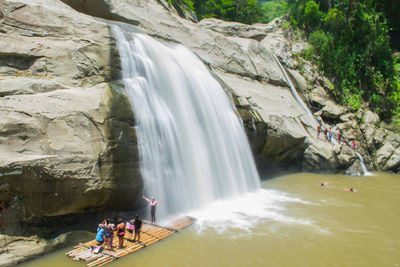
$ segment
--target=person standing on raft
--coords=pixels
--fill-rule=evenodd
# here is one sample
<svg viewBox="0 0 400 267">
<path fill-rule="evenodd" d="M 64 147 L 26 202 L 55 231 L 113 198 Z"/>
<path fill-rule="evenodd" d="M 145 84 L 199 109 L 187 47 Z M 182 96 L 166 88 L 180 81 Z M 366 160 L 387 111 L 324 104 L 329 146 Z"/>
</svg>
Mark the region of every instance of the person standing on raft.
<svg viewBox="0 0 400 267">
<path fill-rule="evenodd" d="M 133 241 L 134 242 L 136 241 L 136 237 L 137 237 L 137 241 L 139 244 L 140 240 L 140 233 L 142 226 L 142 221 L 140 220 L 138 215 L 136 215 L 135 218 L 134 223 L 133 221 L 134 229 L 135 233 Z"/>
<path fill-rule="evenodd" d="M 152 224 L 155 224 L 155 219 L 156 221 L 155 215 L 156 209 L 156 205 L 162 202 L 161 200 L 156 202 L 154 197 L 150 198 L 152 199 L 150 200 L 143 195 L 143 199 L 150 203 L 151 220 Z"/>
<path fill-rule="evenodd" d="M 125 224 L 120 217 L 117 222 L 117 234 L 119 242 L 119 247 L 117 248 L 121 249 L 123 248 L 124 238 L 126 225 Z"/>
</svg>

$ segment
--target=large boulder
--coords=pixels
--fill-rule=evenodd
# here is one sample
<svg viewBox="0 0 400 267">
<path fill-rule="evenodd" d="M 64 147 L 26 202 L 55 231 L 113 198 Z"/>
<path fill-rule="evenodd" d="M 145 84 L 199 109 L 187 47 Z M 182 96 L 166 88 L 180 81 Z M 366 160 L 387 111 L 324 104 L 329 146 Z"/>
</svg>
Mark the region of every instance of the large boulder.
<svg viewBox="0 0 400 267">
<path fill-rule="evenodd" d="M 376 152 L 376 163 L 380 169 L 387 171 L 391 171 L 398 172 L 400 171 L 400 136 L 396 134 L 389 134 L 384 143 Z"/>
<path fill-rule="evenodd" d="M 345 107 L 335 104 L 333 101 L 329 100 L 324 103 L 324 106 L 321 111 L 317 115 L 330 119 L 339 119 L 340 117 L 340 116 L 344 115 L 345 111 L 346 111 Z"/>
<path fill-rule="evenodd" d="M 307 90 L 307 83 L 305 79 L 298 71 L 290 69 L 288 69 L 288 73 L 290 77 L 290 78 L 293 82 L 293 83 L 297 90 L 298 90 L 302 93 L 305 93 Z"/>
<path fill-rule="evenodd" d="M 333 160 L 331 151 L 326 147 L 309 146 L 304 152 L 304 157 L 303 166 L 302 166 L 305 171 L 314 172 L 328 172 L 332 171 L 333 168 L 332 163 Z"/>
<path fill-rule="evenodd" d="M 68 245 L 73 245 L 84 240 L 89 240 L 93 238 L 94 234 L 89 232 L 83 231 L 75 231 L 62 234 L 53 239 L 44 239 L 37 236 L 31 236 L 27 237 L 21 236 L 12 236 L 0 235 L 0 266 L 14 266 L 22 262 L 35 257 L 39 255 L 47 253 L 61 246 Z"/>
<path fill-rule="evenodd" d="M 353 162 L 355 161 L 356 157 L 355 151 L 348 146 L 342 145 L 336 145 L 334 149 L 336 160 L 337 158 L 336 162 L 340 165 L 336 167 L 339 169 L 348 169 Z"/>
</svg>

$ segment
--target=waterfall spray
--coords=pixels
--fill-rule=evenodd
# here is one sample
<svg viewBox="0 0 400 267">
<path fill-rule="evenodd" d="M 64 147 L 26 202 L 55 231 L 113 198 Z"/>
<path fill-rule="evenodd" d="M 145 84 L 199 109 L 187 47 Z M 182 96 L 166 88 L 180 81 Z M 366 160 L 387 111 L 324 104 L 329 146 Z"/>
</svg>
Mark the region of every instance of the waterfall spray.
<svg viewBox="0 0 400 267">
<path fill-rule="evenodd" d="M 183 46 L 162 43 L 146 35 L 130 32 L 113 25 L 113 32 L 116 39 L 121 58 L 123 80 L 137 119 L 137 132 L 139 147 L 141 172 L 144 180 L 144 189 L 147 195 L 163 200 L 159 210 L 165 215 L 184 212 L 206 206 L 218 199 L 236 196 L 259 188 L 259 178 L 248 142 L 241 122 L 228 95 L 197 56 Z"/>
</svg>

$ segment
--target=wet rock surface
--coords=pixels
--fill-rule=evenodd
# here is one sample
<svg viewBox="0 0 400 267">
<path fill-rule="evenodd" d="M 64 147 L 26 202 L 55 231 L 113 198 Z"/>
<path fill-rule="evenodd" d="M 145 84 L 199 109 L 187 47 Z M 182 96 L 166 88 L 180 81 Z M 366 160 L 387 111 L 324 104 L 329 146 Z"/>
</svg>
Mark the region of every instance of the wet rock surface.
<svg viewBox="0 0 400 267">
<path fill-rule="evenodd" d="M 74 0 L 5 0 L 0 3 L 0 199 L 10 207 L 3 217 L 4 225 L 33 224 L 50 218 L 114 209 L 133 209 L 142 187 L 135 127 L 135 118 L 120 79 L 120 61 L 118 51 L 107 20 L 129 24 L 138 31 L 148 34 L 164 42 L 184 45 L 196 53 L 231 95 L 244 125 L 259 168 L 291 168 L 298 171 L 359 173 L 361 166 L 355 151 L 349 147 L 351 140 L 356 140 L 356 149 L 362 156 L 368 169 L 400 172 L 400 136 L 383 127 L 377 114 L 364 109 L 355 114 L 347 108 L 336 104 L 329 93 L 333 85 L 327 78 L 319 75 L 315 66 L 301 58 L 300 53 L 309 47 L 307 43 L 282 26 L 283 20 L 277 19 L 266 25 L 251 25 L 207 19 L 197 23 L 190 13 L 177 10 L 164 1 Z M 317 134 L 318 121 L 309 117 L 293 96 L 287 82 L 272 55 L 277 56 L 288 72 L 301 97 L 324 128 L 331 128 L 335 139 L 341 133 L 343 145 L 328 141 L 323 133 Z"/>
</svg>

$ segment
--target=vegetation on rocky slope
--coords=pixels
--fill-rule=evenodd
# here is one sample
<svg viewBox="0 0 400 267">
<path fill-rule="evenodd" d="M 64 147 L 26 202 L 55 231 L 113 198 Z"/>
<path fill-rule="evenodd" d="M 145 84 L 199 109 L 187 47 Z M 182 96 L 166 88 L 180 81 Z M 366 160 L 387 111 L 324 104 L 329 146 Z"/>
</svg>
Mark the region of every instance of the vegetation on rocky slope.
<svg viewBox="0 0 400 267">
<path fill-rule="evenodd" d="M 228 21 L 236 21 L 248 24 L 259 22 L 267 22 L 286 13 L 290 13 L 290 24 L 304 35 L 312 46 L 303 56 L 307 59 L 313 61 L 319 66 L 322 73 L 331 78 L 335 86 L 330 92 L 339 103 L 347 105 L 355 110 L 365 105 L 378 113 L 382 119 L 388 122 L 393 121 L 400 125 L 400 58 L 395 56 L 393 51 L 400 48 L 400 22 L 398 10 L 400 10 L 400 2 L 391 0 L 380 1 L 376 0 L 274 0 L 258 2 L 254 0 L 169 0 L 173 2 L 182 1 L 192 8 L 199 19 L 213 17 Z"/>
<path fill-rule="evenodd" d="M 312 48 L 305 54 L 306 58 L 311 59 L 319 65 L 321 70 L 335 82 L 335 88 L 331 93 L 339 102 L 344 103 L 356 110 L 364 103 L 368 103 L 369 107 L 376 111 L 385 120 L 396 119 L 400 124 L 400 91 L 399 74 L 396 70 L 397 60 L 393 55 L 391 39 L 397 22 L 394 18 L 395 14 L 388 9 L 386 3 L 395 1 L 372 1 L 368 0 L 346 1 L 320 1 L 288 0 L 288 4 L 292 25 L 304 31 L 308 41 L 312 44 Z"/>
</svg>

